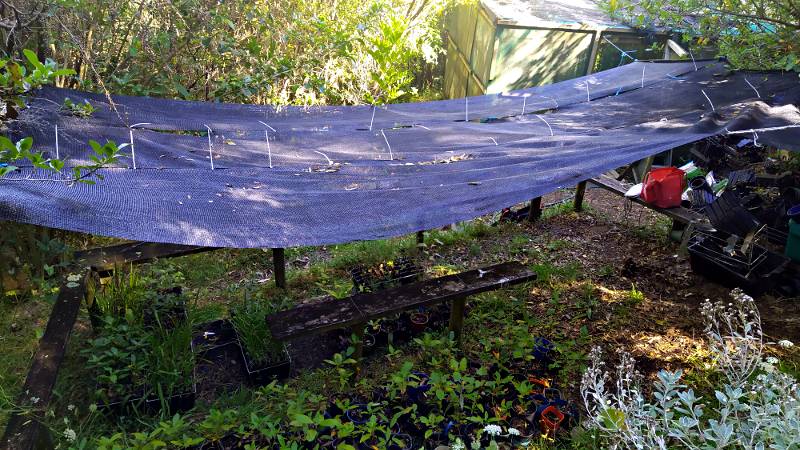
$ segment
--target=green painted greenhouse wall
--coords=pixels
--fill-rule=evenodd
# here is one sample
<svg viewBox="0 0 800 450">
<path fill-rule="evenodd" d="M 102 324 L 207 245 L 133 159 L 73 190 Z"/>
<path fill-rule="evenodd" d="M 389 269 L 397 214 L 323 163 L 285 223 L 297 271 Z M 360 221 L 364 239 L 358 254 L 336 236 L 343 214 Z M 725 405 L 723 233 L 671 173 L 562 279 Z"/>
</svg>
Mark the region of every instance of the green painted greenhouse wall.
<svg viewBox="0 0 800 450">
<path fill-rule="evenodd" d="M 509 27 L 500 26 L 497 32 L 497 49 L 491 69 L 491 80 L 488 84 L 486 93 L 496 93 L 533 86 L 552 83 L 586 75 L 593 39 L 593 32 L 555 30 Z"/>
<path fill-rule="evenodd" d="M 447 34 L 447 56 L 445 64 L 444 91 L 448 99 L 487 93 L 496 93 L 566 80 L 585 75 L 589 70 L 590 60 L 596 32 L 590 29 L 555 29 L 512 26 L 502 24 L 496 25 L 482 5 L 462 5 L 449 14 L 445 23 Z M 601 34 L 639 59 L 660 59 L 663 55 L 663 46 L 667 36 L 644 36 L 636 33 L 606 30 Z M 592 72 L 617 67 L 620 63 L 620 52 L 601 38 L 597 50 L 597 57 L 592 63 Z M 658 44 L 655 50 L 649 50 L 654 43 Z M 626 58 L 624 63 L 632 62 Z"/>
</svg>

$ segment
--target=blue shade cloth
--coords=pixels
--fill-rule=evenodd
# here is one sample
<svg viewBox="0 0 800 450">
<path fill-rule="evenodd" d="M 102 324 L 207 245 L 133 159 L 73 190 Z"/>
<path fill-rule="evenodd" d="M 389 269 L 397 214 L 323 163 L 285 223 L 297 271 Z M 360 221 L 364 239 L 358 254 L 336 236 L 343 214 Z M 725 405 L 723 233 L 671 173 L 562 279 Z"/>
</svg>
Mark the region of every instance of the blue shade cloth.
<svg viewBox="0 0 800 450">
<path fill-rule="evenodd" d="M 67 160 L 67 167 L 88 162 L 88 140 L 129 142 L 132 130 L 136 167 L 129 147 L 117 166 L 100 170 L 104 178 L 95 185 L 68 185 L 60 176 L 20 164 L 21 169 L 0 179 L 0 219 L 141 241 L 225 247 L 284 247 L 327 244 L 391 237 L 474 218 L 578 182 L 645 157 L 711 136 L 741 130 L 789 126 L 800 123 L 797 104 L 800 86 L 796 73 L 734 73 L 718 62 L 698 60 L 698 71 L 692 62 L 637 62 L 582 78 L 514 92 L 443 101 L 377 106 L 273 107 L 114 96 L 51 88 L 40 90 L 12 127 L 11 138 L 34 137 L 34 149 L 54 155 L 57 124 L 59 155 Z M 758 142 L 800 151 L 800 128 L 758 132 Z M 76 117 L 60 108 L 67 96 L 75 103 L 87 100 L 97 109 L 89 118 Z"/>
</svg>

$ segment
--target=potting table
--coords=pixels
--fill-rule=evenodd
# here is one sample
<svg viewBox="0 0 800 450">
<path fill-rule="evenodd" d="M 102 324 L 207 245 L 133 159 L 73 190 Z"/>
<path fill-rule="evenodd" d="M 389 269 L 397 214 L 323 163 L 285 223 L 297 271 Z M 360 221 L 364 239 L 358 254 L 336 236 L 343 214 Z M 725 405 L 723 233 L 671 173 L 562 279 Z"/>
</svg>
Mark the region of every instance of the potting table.
<svg viewBox="0 0 800 450">
<path fill-rule="evenodd" d="M 350 326 L 364 324 L 368 321 L 396 314 L 400 312 L 423 306 L 452 301 L 450 328 L 459 338 L 463 324 L 465 297 L 536 279 L 536 273 L 515 261 L 467 271 L 375 292 L 355 294 L 346 298 L 338 299 L 328 297 L 323 300 L 303 305 L 267 316 L 267 323 L 274 338 L 281 340 L 286 340 Z M 364 326 L 355 327 L 356 334 L 363 330 Z"/>
<path fill-rule="evenodd" d="M 704 215 L 684 207 L 666 208 L 661 208 L 645 202 L 639 197 L 628 197 L 631 201 L 656 211 L 665 215 L 676 221 L 684 224 L 705 222 L 707 221 Z M 627 186 L 622 182 L 604 174 L 590 180 L 592 183 L 611 192 L 624 197 L 630 186 Z"/>
</svg>

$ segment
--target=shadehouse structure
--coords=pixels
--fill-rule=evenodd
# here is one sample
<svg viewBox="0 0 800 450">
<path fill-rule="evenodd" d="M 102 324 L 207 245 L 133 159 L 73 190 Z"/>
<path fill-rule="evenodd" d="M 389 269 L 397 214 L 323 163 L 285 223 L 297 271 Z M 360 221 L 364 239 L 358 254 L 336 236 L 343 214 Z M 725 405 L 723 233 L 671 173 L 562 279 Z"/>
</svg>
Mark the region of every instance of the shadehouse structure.
<svg viewBox="0 0 800 450">
<path fill-rule="evenodd" d="M 666 30 L 650 34 L 644 34 L 613 20 L 602 11 L 593 0 L 480 0 L 457 7 L 446 19 L 447 49 L 444 83 L 445 95 L 450 98 L 496 93 L 557 82 L 616 67 L 634 60 L 667 59 L 676 52 L 683 57 L 683 50 L 673 42 L 667 45 L 670 35 Z"/>
<path fill-rule="evenodd" d="M 281 107 L 197 102 L 97 94 L 53 88 L 37 91 L 10 131 L 12 140 L 32 136 L 36 150 L 67 161 L 64 174 L 41 170 L 22 160 L 13 164 L 20 168 L 0 179 L 0 220 L 123 238 L 134 242 L 89 251 L 72 266 L 80 273 L 65 276 L 17 404 L 44 413 L 50 400 L 70 334 L 84 300 L 93 296 L 92 280 L 111 267 L 208 250 L 214 247 L 272 247 L 276 285 L 285 286 L 284 248 L 384 238 L 418 232 L 491 213 L 566 186 L 574 186 L 609 170 L 675 147 L 715 135 L 741 136 L 786 149 L 800 151 L 800 85 L 794 72 L 731 72 L 724 64 L 712 61 L 680 62 L 639 62 L 545 86 L 455 100 L 378 106 Z M 129 144 L 126 155 L 113 166 L 100 169 L 102 180 L 93 185 L 71 183 L 69 168 L 89 162 L 89 139 Z M 0 449 L 48 449 L 48 430 L 34 415 L 14 414 L 0 442 Z M 76 117 L 61 107 L 65 98 L 94 105 L 91 117 Z M 485 286 L 510 283 L 504 272 L 485 277 L 476 269 L 471 276 Z M 452 304 L 451 327 L 463 322 L 464 290 Z"/>
</svg>

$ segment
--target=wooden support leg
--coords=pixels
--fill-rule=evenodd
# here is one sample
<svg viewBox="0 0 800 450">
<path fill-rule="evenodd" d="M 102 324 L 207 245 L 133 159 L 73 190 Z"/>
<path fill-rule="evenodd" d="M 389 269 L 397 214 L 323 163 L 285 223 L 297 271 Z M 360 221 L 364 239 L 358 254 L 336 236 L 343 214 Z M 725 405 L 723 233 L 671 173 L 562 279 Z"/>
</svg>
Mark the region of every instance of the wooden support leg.
<svg viewBox="0 0 800 450">
<path fill-rule="evenodd" d="M 416 234 L 416 238 L 417 250 L 421 250 L 424 244 L 425 231 L 418 231 Z"/>
<path fill-rule="evenodd" d="M 33 416 L 16 413 L 10 416 L 4 435 L 0 439 L 0 449 L 29 450 L 44 448 L 54 448 L 51 441 L 49 428 L 37 419 L 39 415 L 43 416 L 49 405 L 56 382 L 59 369 L 66 353 L 67 343 L 86 293 L 87 280 L 84 278 L 81 282 L 74 285 L 70 283 L 61 285 L 59 293 L 43 335 L 39 342 L 17 404 L 33 411 Z"/>
<path fill-rule="evenodd" d="M 528 219 L 531 223 L 537 220 L 541 217 L 542 209 L 541 210 L 542 203 L 542 197 L 537 197 L 532 199 L 530 203 Z"/>
<path fill-rule="evenodd" d="M 286 283 L 285 248 L 272 248 L 273 256 L 274 274 L 276 286 L 282 289 L 286 289 Z"/>
<path fill-rule="evenodd" d="M 585 194 L 587 181 L 582 181 L 577 185 L 575 194 L 574 203 L 574 211 L 579 212 L 583 210 L 583 202 Z"/>
<path fill-rule="evenodd" d="M 357 341 L 355 347 L 353 358 L 356 362 L 356 369 L 355 367 L 356 377 L 359 377 L 361 374 L 364 342 L 364 338 L 366 323 L 355 324 L 355 329 L 353 333 L 356 337 Z"/>
<path fill-rule="evenodd" d="M 449 330 L 454 333 L 455 341 L 460 341 L 463 329 L 464 313 L 466 298 L 461 298 L 453 301 L 451 308 Z"/>
</svg>

